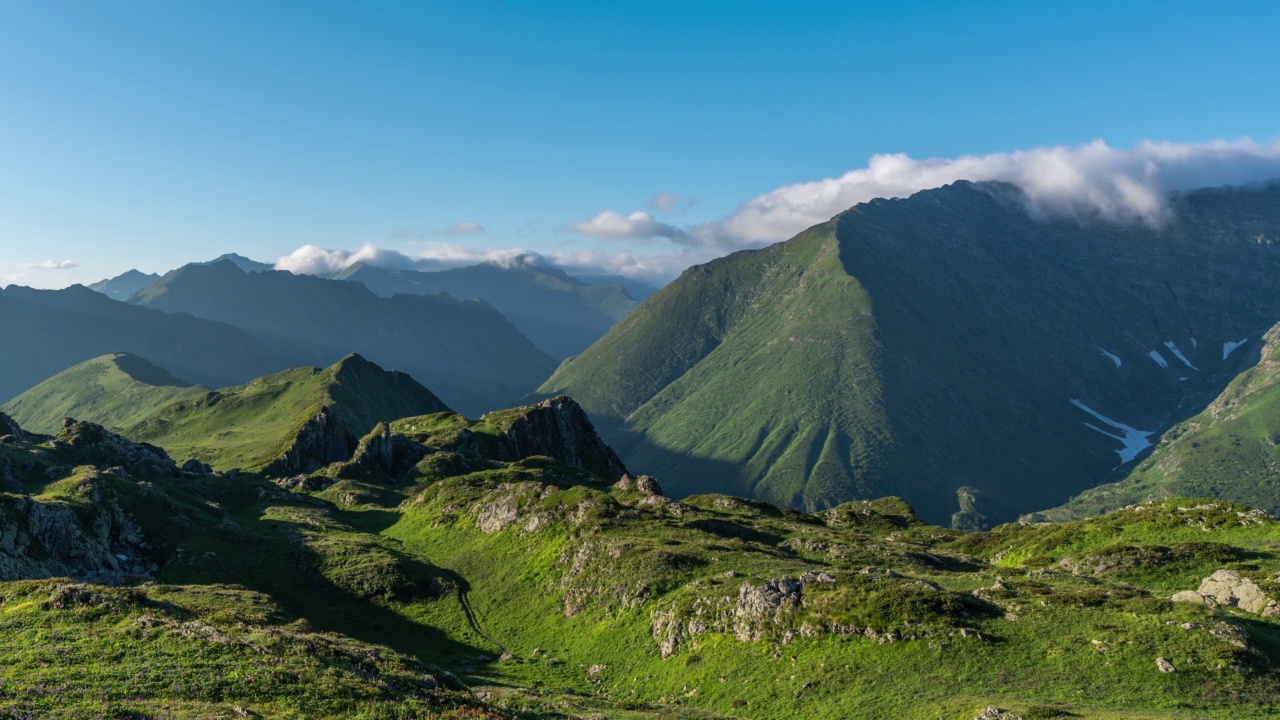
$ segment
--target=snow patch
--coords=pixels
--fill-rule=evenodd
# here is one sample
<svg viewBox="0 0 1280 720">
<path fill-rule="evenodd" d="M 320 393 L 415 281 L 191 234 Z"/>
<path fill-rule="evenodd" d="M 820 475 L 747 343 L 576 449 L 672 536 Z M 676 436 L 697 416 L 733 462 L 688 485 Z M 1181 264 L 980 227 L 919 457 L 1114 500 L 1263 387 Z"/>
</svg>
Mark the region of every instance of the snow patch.
<svg viewBox="0 0 1280 720">
<path fill-rule="evenodd" d="M 1169 366 L 1164 357 L 1156 350 L 1152 350 L 1147 353 L 1160 367 L 1167 369 Z"/>
<path fill-rule="evenodd" d="M 1191 364 L 1189 360 L 1185 357 L 1172 340 L 1167 340 L 1164 344 L 1183 364 L 1192 369 L 1198 371 L 1198 368 Z"/>
<path fill-rule="evenodd" d="M 1087 422 L 1082 423 L 1087 427 L 1122 443 L 1122 449 L 1115 451 L 1120 455 L 1122 465 L 1134 460 L 1141 452 L 1154 445 L 1149 438 L 1155 431 L 1141 431 L 1113 420 L 1092 409 L 1077 399 L 1070 399 L 1073 405 L 1123 434 L 1116 434 Z"/>
<path fill-rule="evenodd" d="M 1226 360 L 1233 351 L 1248 342 L 1248 338 L 1247 338 L 1237 342 L 1225 342 L 1223 348 L 1223 360 Z"/>
<path fill-rule="evenodd" d="M 1102 355 L 1103 355 L 1110 359 L 1115 365 L 1118 368 L 1122 367 L 1122 362 L 1121 358 L 1114 354 L 1102 348 L 1098 348 Z"/>
</svg>

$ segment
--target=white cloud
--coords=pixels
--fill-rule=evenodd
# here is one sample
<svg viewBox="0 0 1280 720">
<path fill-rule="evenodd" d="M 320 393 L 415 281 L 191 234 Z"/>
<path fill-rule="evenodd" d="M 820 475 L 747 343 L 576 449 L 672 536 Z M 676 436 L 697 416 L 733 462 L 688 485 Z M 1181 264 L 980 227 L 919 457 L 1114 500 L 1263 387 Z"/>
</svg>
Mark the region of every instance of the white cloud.
<svg viewBox="0 0 1280 720">
<path fill-rule="evenodd" d="M 366 244 L 356 251 L 326 249 L 311 245 L 302 246 L 289 255 L 278 259 L 274 269 L 287 271 L 297 274 L 327 275 L 338 272 L 354 264 L 362 262 L 379 267 L 395 269 L 411 269 L 414 265 L 413 259 L 397 251 L 381 249 L 372 244 Z"/>
<path fill-rule="evenodd" d="M 598 239 L 635 240 L 657 238 L 665 238 L 678 242 L 686 242 L 690 240 L 686 231 L 678 227 L 658 221 L 649 212 L 637 211 L 625 216 L 612 210 L 605 210 L 588 219 L 573 224 L 568 228 L 574 232 Z"/>
<path fill-rule="evenodd" d="M 852 170 L 839 177 L 785 186 L 748 201 L 727 218 L 690 230 L 702 242 L 752 246 L 783 240 L 857 204 L 877 198 L 905 197 L 921 190 L 939 187 L 960 180 L 1009 182 L 1022 188 L 1032 213 L 1054 216 L 1096 216 L 1119 222 L 1138 221 L 1157 224 L 1166 219 L 1169 193 L 1204 187 L 1256 182 L 1280 177 L 1280 145 L 1243 141 L 1190 144 L 1144 142 L 1131 149 L 1114 148 L 1101 141 L 1074 147 L 1049 147 L 1008 153 L 916 160 L 904 154 L 874 155 L 866 167 Z"/>
<path fill-rule="evenodd" d="M 1040 216 L 1095 217 L 1114 222 L 1158 224 L 1168 219 L 1170 194 L 1202 187 L 1246 184 L 1280 177 L 1280 145 L 1241 140 L 1191 144 L 1144 142 L 1130 149 L 1114 148 L 1101 141 L 1073 147 L 1049 147 L 1013 152 L 945 158 L 914 159 L 904 154 L 873 155 L 866 167 L 850 170 L 841 176 L 781 187 L 750 200 L 722 220 L 683 227 L 657 220 L 650 212 L 638 211 L 625 215 L 609 209 L 569 226 L 569 231 L 609 242 L 605 249 L 540 254 L 519 248 L 478 248 L 452 243 L 425 243 L 421 251 L 407 254 L 367 245 L 353 252 L 305 246 L 277 262 L 277 269 L 327 274 L 361 261 L 392 268 L 438 269 L 487 262 L 506 264 L 520 262 L 555 265 L 571 272 L 619 274 L 661 284 L 688 267 L 742 248 L 757 247 L 784 240 L 855 205 L 877 198 L 903 197 L 960 180 L 1008 182 L 1021 188 L 1030 213 Z M 649 203 L 657 211 L 679 207 L 680 196 L 662 192 Z M 528 232 L 536 232 L 539 224 L 528 225 Z"/>
<path fill-rule="evenodd" d="M 489 248 L 477 248 L 451 243 L 425 243 L 423 250 L 410 254 L 380 248 L 372 244 L 366 244 L 357 250 L 329 249 L 308 245 L 299 248 L 289 255 L 279 258 L 275 264 L 275 269 L 288 271 L 297 274 L 331 275 L 358 263 L 386 269 L 427 271 L 485 263 L 497 264 L 508 267 L 518 264 L 537 264 L 545 261 L 542 256 L 532 251 L 516 248 L 499 249 Z"/>
<path fill-rule="evenodd" d="M 27 263 L 23 265 L 24 268 L 38 270 L 63 270 L 77 268 L 80 264 L 72 259 L 60 260 L 55 260 L 51 259 L 35 263 Z"/>
</svg>

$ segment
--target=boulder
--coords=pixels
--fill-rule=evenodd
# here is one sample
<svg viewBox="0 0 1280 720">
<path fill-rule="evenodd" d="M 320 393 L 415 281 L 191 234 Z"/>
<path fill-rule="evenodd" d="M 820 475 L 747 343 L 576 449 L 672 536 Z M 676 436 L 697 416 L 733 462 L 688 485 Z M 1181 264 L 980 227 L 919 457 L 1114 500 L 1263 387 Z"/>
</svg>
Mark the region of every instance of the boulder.
<svg viewBox="0 0 1280 720">
<path fill-rule="evenodd" d="M 1162 657 L 1158 657 L 1156 660 L 1156 665 L 1161 673 L 1170 674 L 1176 672 L 1176 670 L 1170 661 Z"/>
<path fill-rule="evenodd" d="M 1214 604 L 1212 601 L 1197 591 L 1185 590 L 1174 594 L 1170 599 L 1174 602 L 1187 602 L 1210 606 Z"/>
<path fill-rule="evenodd" d="M 1183 591 L 1174 596 L 1174 601 L 1195 601 L 1194 595 L 1199 595 L 1205 604 L 1214 603 L 1225 606 L 1236 606 L 1245 611 L 1270 616 L 1280 614 L 1280 604 L 1268 597 L 1254 581 L 1240 576 L 1238 572 L 1226 569 L 1220 569 L 1202 581 L 1197 592 Z"/>
</svg>

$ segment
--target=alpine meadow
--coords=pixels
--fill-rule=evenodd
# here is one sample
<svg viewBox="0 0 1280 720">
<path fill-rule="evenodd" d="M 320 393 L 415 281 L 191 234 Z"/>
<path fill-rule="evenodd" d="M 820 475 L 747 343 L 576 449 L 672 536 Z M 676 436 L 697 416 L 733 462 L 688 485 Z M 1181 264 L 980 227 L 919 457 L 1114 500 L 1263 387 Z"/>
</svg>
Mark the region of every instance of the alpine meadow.
<svg viewBox="0 0 1280 720">
<path fill-rule="evenodd" d="M 1278 8 L 1268 3 L 1113 4 L 619 3 L 118 3 L 63 0 L 0 5 L 0 718 L 151 720 L 663 720 L 1051 720 L 1227 719 L 1280 717 L 1280 139 Z"/>
</svg>

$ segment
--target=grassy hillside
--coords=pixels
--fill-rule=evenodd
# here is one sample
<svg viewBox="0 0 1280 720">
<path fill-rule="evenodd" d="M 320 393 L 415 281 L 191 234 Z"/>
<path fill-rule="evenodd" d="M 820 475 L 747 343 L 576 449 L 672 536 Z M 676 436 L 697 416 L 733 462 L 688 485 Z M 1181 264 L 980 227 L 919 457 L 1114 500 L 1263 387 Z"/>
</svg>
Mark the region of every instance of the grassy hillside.
<svg viewBox="0 0 1280 720">
<path fill-rule="evenodd" d="M 576 406 L 560 401 L 500 413 L 477 422 L 442 412 L 375 427 L 353 459 L 277 485 L 245 474 L 177 476 L 172 461 L 86 423 L 66 427 L 51 441 L 15 439 L 0 445 L 1 512 L 15 542 L 0 545 L 0 648 L 10 648 L 1 707 L 28 714 L 309 717 L 521 717 L 713 718 L 975 717 L 991 704 L 1030 718 L 1233 718 L 1270 716 L 1280 687 L 1280 625 L 1275 617 L 1163 599 L 1224 567 L 1254 579 L 1272 597 L 1280 596 L 1280 523 L 1240 505 L 1200 500 L 1155 502 L 1102 518 L 1058 525 L 1007 526 L 971 535 L 927 525 L 896 498 L 847 503 L 814 516 L 719 494 L 667 500 L 647 478 L 599 476 L 586 468 L 602 447 Z"/>
<path fill-rule="evenodd" d="M 1251 339 L 1234 352 L 1257 362 L 1230 383 L 1224 392 L 1202 412 L 1168 430 L 1150 457 L 1139 464 L 1124 480 L 1087 490 L 1061 507 L 1036 515 L 1057 520 L 1097 515 L 1141 501 L 1171 497 L 1206 496 L 1230 498 L 1273 512 L 1280 512 L 1280 324 L 1259 339 Z"/>
<path fill-rule="evenodd" d="M 379 297 L 362 285 L 276 271 L 245 272 L 228 259 L 209 264 L 184 266 L 132 297 L 130 303 L 171 313 L 185 313 L 233 325 L 306 358 L 290 365 L 328 366 L 354 351 L 383 366 L 404 371 L 430 387 L 453 408 L 471 416 L 511 405 L 533 389 L 554 370 L 555 361 L 537 348 L 491 305 L 476 301 L 461 301 L 442 295 L 400 295 L 390 298 Z"/>
<path fill-rule="evenodd" d="M 39 433 L 55 433 L 67 417 L 92 421 L 117 430 L 135 425 L 165 406 L 182 399 L 189 399 L 208 393 L 207 389 L 187 383 L 139 357 L 123 352 L 92 359 L 69 369 L 27 391 L 0 407 L 24 428 Z"/>
<path fill-rule="evenodd" d="M 334 411 L 343 424 L 338 441 L 350 433 L 352 441 L 370 431 L 376 423 L 424 413 L 449 411 L 444 403 L 406 374 L 386 371 L 355 354 L 326 369 L 300 368 L 260 378 L 248 384 L 186 397 L 161 407 L 122 431 L 130 438 L 164 447 L 173 457 L 198 459 L 220 470 L 239 468 L 259 470 L 276 460 L 298 443 L 300 433 L 310 432 L 308 424 L 324 408 Z"/>
<path fill-rule="evenodd" d="M 1062 502 L 1099 482 L 1120 478 L 1160 431 L 1204 408 L 1246 364 L 1242 352 L 1223 358 L 1223 343 L 1260 335 L 1280 318 L 1280 297 L 1274 290 L 1280 246 L 1255 241 L 1280 229 L 1280 187 L 1194 192 L 1178 199 L 1175 218 L 1161 228 L 1030 217 L 1011 185 L 958 183 L 903 199 L 868 202 L 773 248 L 737 253 L 689 270 L 646 301 L 591 348 L 562 365 L 539 392 L 570 395 L 582 403 L 626 462 L 659 475 L 676 495 L 710 491 L 747 495 L 812 511 L 851 499 L 893 494 L 907 498 L 928 519 L 941 522 L 957 511 L 961 487 L 992 522 Z"/>
</svg>

